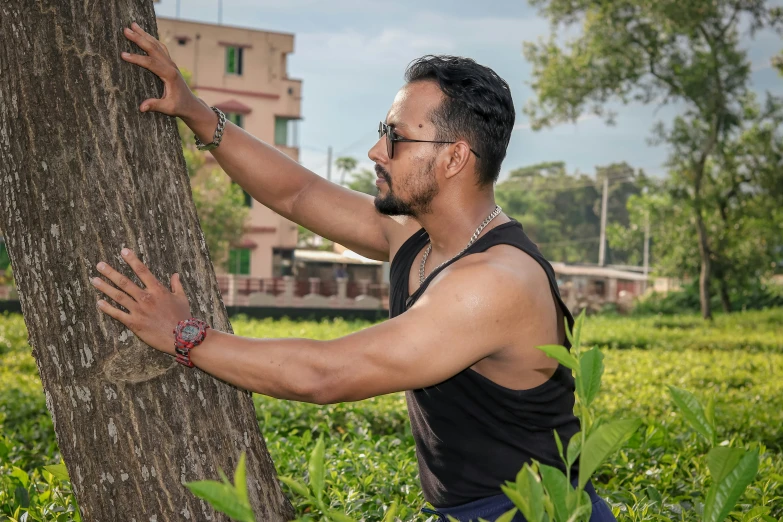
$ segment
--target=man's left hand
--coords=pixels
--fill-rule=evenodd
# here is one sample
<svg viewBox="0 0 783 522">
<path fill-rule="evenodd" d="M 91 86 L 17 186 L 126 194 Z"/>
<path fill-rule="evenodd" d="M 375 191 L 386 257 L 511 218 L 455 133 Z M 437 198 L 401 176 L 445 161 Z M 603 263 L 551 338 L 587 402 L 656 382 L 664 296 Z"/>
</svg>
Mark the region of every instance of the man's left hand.
<svg viewBox="0 0 783 522">
<path fill-rule="evenodd" d="M 128 278 L 103 262 L 98 263 L 97 268 L 100 273 L 111 281 L 115 286 L 109 284 L 99 277 L 94 278 L 90 281 L 98 290 L 129 311 L 124 312 L 101 299 L 96 304 L 101 311 L 119 321 L 129 328 L 134 334 L 151 347 L 175 356 L 174 346 L 175 338 L 173 332 L 179 321 L 190 318 L 190 306 L 177 273 L 171 276 L 171 290 L 164 286 L 129 249 L 123 249 L 121 253 L 124 260 L 130 265 L 146 288 L 141 288 Z"/>
</svg>

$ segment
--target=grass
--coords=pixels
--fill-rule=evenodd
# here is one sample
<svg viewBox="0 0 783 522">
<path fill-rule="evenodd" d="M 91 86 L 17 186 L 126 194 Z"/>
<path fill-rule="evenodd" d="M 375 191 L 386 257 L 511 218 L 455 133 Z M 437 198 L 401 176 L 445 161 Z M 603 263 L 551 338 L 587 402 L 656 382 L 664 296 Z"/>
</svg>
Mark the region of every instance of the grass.
<svg viewBox="0 0 783 522">
<path fill-rule="evenodd" d="M 629 318 L 604 316 L 588 318 L 584 334 L 587 343 L 605 347 L 605 378 L 596 404 L 600 414 L 609 417 L 642 417 L 644 425 L 629 443 L 597 471 L 594 481 L 600 494 L 609 501 L 619 521 L 671 520 L 699 520 L 700 506 L 711 479 L 706 464 L 707 444 L 689 429 L 672 404 L 666 383 L 690 390 L 702 401 L 713 395 L 720 440 L 762 451 L 759 474 L 738 502 L 736 521 L 755 506 L 774 520 L 783 520 L 783 372 L 783 309 L 718 316 L 713 324 L 705 324 L 696 316 Z M 326 480 L 329 505 L 358 519 L 379 520 L 390 502 L 399 500 L 399 520 L 426 520 L 417 511 L 424 503 L 418 482 L 416 459 L 403 394 L 393 394 L 359 402 L 325 406 L 283 401 L 256 395 L 255 400 L 258 420 L 279 474 L 305 481 L 309 455 L 320 433 L 326 436 Z M 19 506 L 20 478 L 12 476 L 14 466 L 26 471 L 31 480 L 40 482 L 43 490 L 59 494 L 58 506 L 68 509 L 69 482 L 51 479 L 40 467 L 60 460 L 23 321 L 19 315 L 0 316 L 0 427 L 8 450 L 4 454 L 0 441 L 0 520 Z M 370 326 L 367 322 L 330 321 L 308 322 L 237 319 L 231 321 L 237 334 L 248 336 L 334 338 Z M 294 492 L 287 490 L 301 517 L 307 517 L 305 503 Z M 56 520 L 65 513 L 51 512 L 40 520 Z M 33 510 L 39 503 L 34 493 L 29 500 Z"/>
</svg>

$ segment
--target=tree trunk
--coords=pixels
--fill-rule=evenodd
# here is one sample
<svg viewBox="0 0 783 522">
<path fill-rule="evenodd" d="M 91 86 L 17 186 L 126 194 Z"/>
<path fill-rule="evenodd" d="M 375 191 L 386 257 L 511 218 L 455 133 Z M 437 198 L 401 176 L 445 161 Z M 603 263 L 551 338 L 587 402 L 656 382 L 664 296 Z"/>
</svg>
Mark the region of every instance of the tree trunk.
<svg viewBox="0 0 783 522">
<path fill-rule="evenodd" d="M 0 7 L 0 226 L 5 232 L 26 324 L 58 441 L 84 521 L 230 520 L 190 493 L 182 483 L 202 479 L 217 479 L 219 468 L 231 474 L 242 451 L 247 453 L 249 500 L 260 520 L 290 520 L 294 511 L 282 493 L 257 423 L 251 395 L 195 369 L 188 369 L 137 340 L 122 325 L 95 309 L 98 295 L 89 283 L 97 262 L 104 259 L 137 281 L 118 255 L 122 246 L 132 247 L 160 280 L 168 284 L 171 274 L 179 271 L 195 315 L 223 332 L 231 330 L 189 191 L 189 183 L 174 120 L 158 114 L 142 114 L 137 109 L 142 100 L 162 93 L 161 84 L 152 74 L 120 60 L 120 52 L 133 50 L 121 31 L 133 21 L 157 34 L 152 0 L 121 0 L 62 2 L 55 0 L 9 0 Z"/>
<path fill-rule="evenodd" d="M 712 319 L 712 315 L 710 299 L 711 263 L 707 232 L 701 211 L 701 205 L 697 202 L 695 210 L 696 212 L 696 222 L 701 262 L 701 268 L 699 281 L 701 312 L 704 319 Z"/>
<path fill-rule="evenodd" d="M 732 310 L 731 301 L 729 294 L 727 282 L 725 278 L 722 276 L 719 282 L 720 288 L 720 296 L 722 308 L 725 313 L 731 313 Z"/>
</svg>

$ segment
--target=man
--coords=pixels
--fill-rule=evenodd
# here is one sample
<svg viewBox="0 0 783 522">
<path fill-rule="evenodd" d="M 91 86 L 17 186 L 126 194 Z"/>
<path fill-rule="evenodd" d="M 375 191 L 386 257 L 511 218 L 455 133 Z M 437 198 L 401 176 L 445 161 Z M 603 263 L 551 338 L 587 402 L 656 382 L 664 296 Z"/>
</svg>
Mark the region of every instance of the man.
<svg viewBox="0 0 783 522">
<path fill-rule="evenodd" d="M 514 109 L 508 85 L 491 70 L 465 58 L 426 56 L 411 65 L 368 157 L 376 164 L 379 192 L 375 198 L 328 182 L 229 122 L 191 93 L 162 44 L 135 24 L 124 33 L 148 55 L 123 54 L 123 59 L 158 74 L 165 86 L 163 98 L 143 100 L 139 109 L 181 117 L 203 143 L 208 143 L 221 167 L 256 200 L 294 222 L 372 259 L 391 260 L 390 320 L 339 339 L 324 341 L 304 339 L 249 339 L 210 330 L 201 321 L 190 319 L 190 308 L 177 274 L 172 277 L 170 293 L 129 249 L 121 253 L 145 286 L 144 290 L 101 261 L 97 269 L 117 287 L 95 277 L 94 286 L 128 311 L 124 312 L 101 299 L 99 309 L 122 322 L 149 345 L 239 387 L 278 398 L 323 404 L 356 400 L 406 390 L 425 498 L 439 510 L 435 513 L 467 521 L 481 517 L 492 520 L 514 506 L 499 490 L 530 459 L 564 468 L 558 456 L 553 430 L 566 442 L 580 427 L 573 414 L 574 382 L 570 372 L 535 346 L 567 343 L 562 320 L 574 321 L 559 296 L 552 269 L 515 221 L 502 214 L 494 202 L 493 185 L 497 179 L 513 127 Z M 615 520 L 609 509 L 588 485 L 593 501 L 593 520 Z"/>
</svg>

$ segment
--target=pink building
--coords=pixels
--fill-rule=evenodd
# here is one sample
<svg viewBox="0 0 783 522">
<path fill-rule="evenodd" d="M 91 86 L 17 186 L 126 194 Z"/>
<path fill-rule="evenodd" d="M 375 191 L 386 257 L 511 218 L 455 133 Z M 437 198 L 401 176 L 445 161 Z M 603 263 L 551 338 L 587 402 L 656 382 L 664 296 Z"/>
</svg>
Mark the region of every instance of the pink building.
<svg viewBox="0 0 783 522">
<path fill-rule="evenodd" d="M 255 136 L 275 146 L 294 160 L 299 160 L 298 122 L 301 118 L 302 81 L 289 78 L 287 72 L 287 55 L 294 51 L 294 34 L 289 34 L 194 22 L 158 17 L 158 30 L 160 38 L 179 67 L 190 72 L 193 88 L 202 99 L 224 111 L 229 119 Z M 251 208 L 246 232 L 240 244 L 231 251 L 229 272 L 259 278 L 270 278 L 290 274 L 298 235 L 298 226 L 248 197 L 246 202 Z"/>
</svg>

